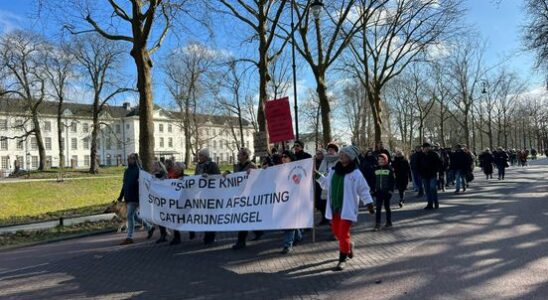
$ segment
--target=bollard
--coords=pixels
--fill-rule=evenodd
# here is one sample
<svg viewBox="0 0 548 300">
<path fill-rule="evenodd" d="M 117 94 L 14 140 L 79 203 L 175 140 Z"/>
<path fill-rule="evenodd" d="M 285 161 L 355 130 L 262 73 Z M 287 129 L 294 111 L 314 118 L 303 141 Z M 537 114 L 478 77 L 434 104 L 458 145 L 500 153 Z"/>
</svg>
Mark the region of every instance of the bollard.
<svg viewBox="0 0 548 300">
<path fill-rule="evenodd" d="M 59 220 L 59 226 L 62 227 L 64 226 L 64 221 L 63 217 L 60 217 Z"/>
</svg>

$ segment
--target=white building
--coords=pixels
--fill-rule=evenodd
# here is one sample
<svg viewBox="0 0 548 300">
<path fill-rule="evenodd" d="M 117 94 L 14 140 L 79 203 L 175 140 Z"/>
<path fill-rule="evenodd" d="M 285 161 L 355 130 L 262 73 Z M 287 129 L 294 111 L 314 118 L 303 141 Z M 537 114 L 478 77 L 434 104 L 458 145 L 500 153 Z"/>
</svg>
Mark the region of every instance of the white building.
<svg viewBox="0 0 548 300">
<path fill-rule="evenodd" d="M 25 138 L 15 138 L 24 135 L 25 131 L 31 129 L 30 115 L 21 101 L 0 99 L 0 174 L 9 174 L 14 168 L 16 159 L 22 169 L 36 169 L 40 163 L 36 138 L 33 134 Z M 139 114 L 138 107 L 131 107 L 128 102 L 121 106 L 107 106 L 100 114 L 101 131 L 98 136 L 97 156 L 100 165 L 111 166 L 124 164 L 129 153 L 138 152 L 139 146 Z M 65 165 L 77 168 L 88 168 L 90 164 L 90 154 L 92 122 L 92 104 L 65 103 L 62 108 L 63 135 L 62 140 L 64 146 Z M 234 163 L 237 151 L 234 133 L 238 132 L 236 127 L 237 119 L 231 117 L 207 115 L 196 115 L 197 125 L 193 124 L 193 132 L 198 131 L 198 135 L 192 137 L 193 148 L 192 155 L 197 148 L 209 147 L 212 159 L 220 163 Z M 184 160 L 185 143 L 183 125 L 178 113 L 169 111 L 156 106 L 154 113 L 155 153 L 157 158 L 173 158 L 179 161 Z M 46 151 L 46 167 L 59 167 L 59 145 L 57 136 L 57 102 L 45 102 L 40 105 L 40 120 L 44 144 Z M 244 120 L 244 146 L 253 150 L 253 126 Z"/>
</svg>

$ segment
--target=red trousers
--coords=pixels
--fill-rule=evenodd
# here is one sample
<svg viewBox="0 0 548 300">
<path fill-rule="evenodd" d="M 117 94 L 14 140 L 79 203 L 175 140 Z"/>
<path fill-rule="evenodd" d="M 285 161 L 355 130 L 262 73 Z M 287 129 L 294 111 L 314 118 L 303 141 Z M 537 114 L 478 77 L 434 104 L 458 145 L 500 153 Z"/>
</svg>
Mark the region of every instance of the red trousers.
<svg viewBox="0 0 548 300">
<path fill-rule="evenodd" d="M 352 226 L 352 222 L 347 220 L 342 220 L 339 214 L 333 214 L 333 216 L 331 224 L 331 228 L 333 233 L 339 242 L 339 250 L 341 253 L 348 254 L 350 253 L 350 242 L 351 244 L 350 235 L 350 227 Z"/>
</svg>

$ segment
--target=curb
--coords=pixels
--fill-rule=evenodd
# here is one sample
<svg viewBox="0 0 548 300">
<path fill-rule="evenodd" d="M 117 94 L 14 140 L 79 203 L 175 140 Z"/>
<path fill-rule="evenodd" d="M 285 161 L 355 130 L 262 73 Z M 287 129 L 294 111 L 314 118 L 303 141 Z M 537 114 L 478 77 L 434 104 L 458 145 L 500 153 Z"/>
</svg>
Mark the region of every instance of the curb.
<svg viewBox="0 0 548 300">
<path fill-rule="evenodd" d="M 28 247 L 65 241 L 75 239 L 89 237 L 109 233 L 113 233 L 117 231 L 117 229 L 107 229 L 103 230 L 90 232 L 86 232 L 78 234 L 74 234 L 47 240 L 33 242 L 16 245 L 13 245 L 0 248 L 0 253 L 18 249 Z"/>
</svg>

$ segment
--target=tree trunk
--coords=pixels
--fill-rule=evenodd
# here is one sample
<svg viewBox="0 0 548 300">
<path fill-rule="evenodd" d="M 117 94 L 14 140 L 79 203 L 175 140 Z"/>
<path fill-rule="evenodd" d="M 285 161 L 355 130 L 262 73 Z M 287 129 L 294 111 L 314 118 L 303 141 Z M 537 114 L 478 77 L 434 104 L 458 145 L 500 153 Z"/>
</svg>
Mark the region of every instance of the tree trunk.
<svg viewBox="0 0 548 300">
<path fill-rule="evenodd" d="M 259 66 L 258 64 L 259 71 L 259 100 L 257 112 L 257 122 L 259 126 L 259 132 L 266 132 L 266 120 L 263 106 L 266 101 L 268 101 L 267 86 L 270 77 L 268 73 L 268 67 L 269 63 L 268 58 L 268 52 L 266 35 L 267 31 L 266 24 L 266 16 L 261 17 L 263 18 L 259 18 L 259 32 L 260 30 L 259 39 Z"/>
<path fill-rule="evenodd" d="M 46 153 L 44 143 L 42 138 L 42 134 L 38 117 L 38 114 L 35 110 L 32 114 L 32 118 L 34 129 L 39 155 L 39 165 L 38 170 L 42 172 L 45 168 Z"/>
<path fill-rule="evenodd" d="M 97 139 L 100 128 L 99 120 L 98 116 L 99 112 L 98 111 L 98 107 L 94 104 L 93 110 L 92 131 L 91 135 L 90 158 L 90 164 L 89 173 L 93 174 L 97 174 L 98 172 L 97 155 Z M 105 146 L 104 144 L 103 147 Z"/>
<path fill-rule="evenodd" d="M 137 86 L 139 93 L 139 126 L 140 130 L 139 137 L 139 151 L 143 169 L 149 171 L 152 169 L 152 165 L 154 158 L 154 132 L 153 115 L 154 109 L 153 105 L 152 84 L 151 70 L 152 68 L 152 61 L 145 47 L 133 48 L 131 54 L 136 64 L 137 70 Z"/>
<path fill-rule="evenodd" d="M 58 139 L 59 155 L 59 168 L 62 168 L 61 169 L 65 167 L 65 160 L 63 148 L 62 137 L 63 130 L 62 115 L 62 106 L 63 102 L 61 98 L 60 100 L 57 111 L 57 135 Z"/>
<path fill-rule="evenodd" d="M 319 104 L 321 112 L 322 132 L 324 145 L 327 145 L 331 140 L 331 135 L 330 112 L 330 107 L 329 100 L 327 94 L 327 88 L 325 80 L 325 75 L 322 70 L 318 70 L 318 73 L 316 77 L 317 85 L 317 91 L 319 100 Z"/>
<path fill-rule="evenodd" d="M 370 104 L 372 112 L 374 129 L 374 143 L 376 144 L 382 141 L 382 121 L 381 112 L 382 114 L 381 105 L 380 91 L 375 89 L 374 94 L 374 95 L 370 95 L 369 100 L 370 98 Z"/>
</svg>

